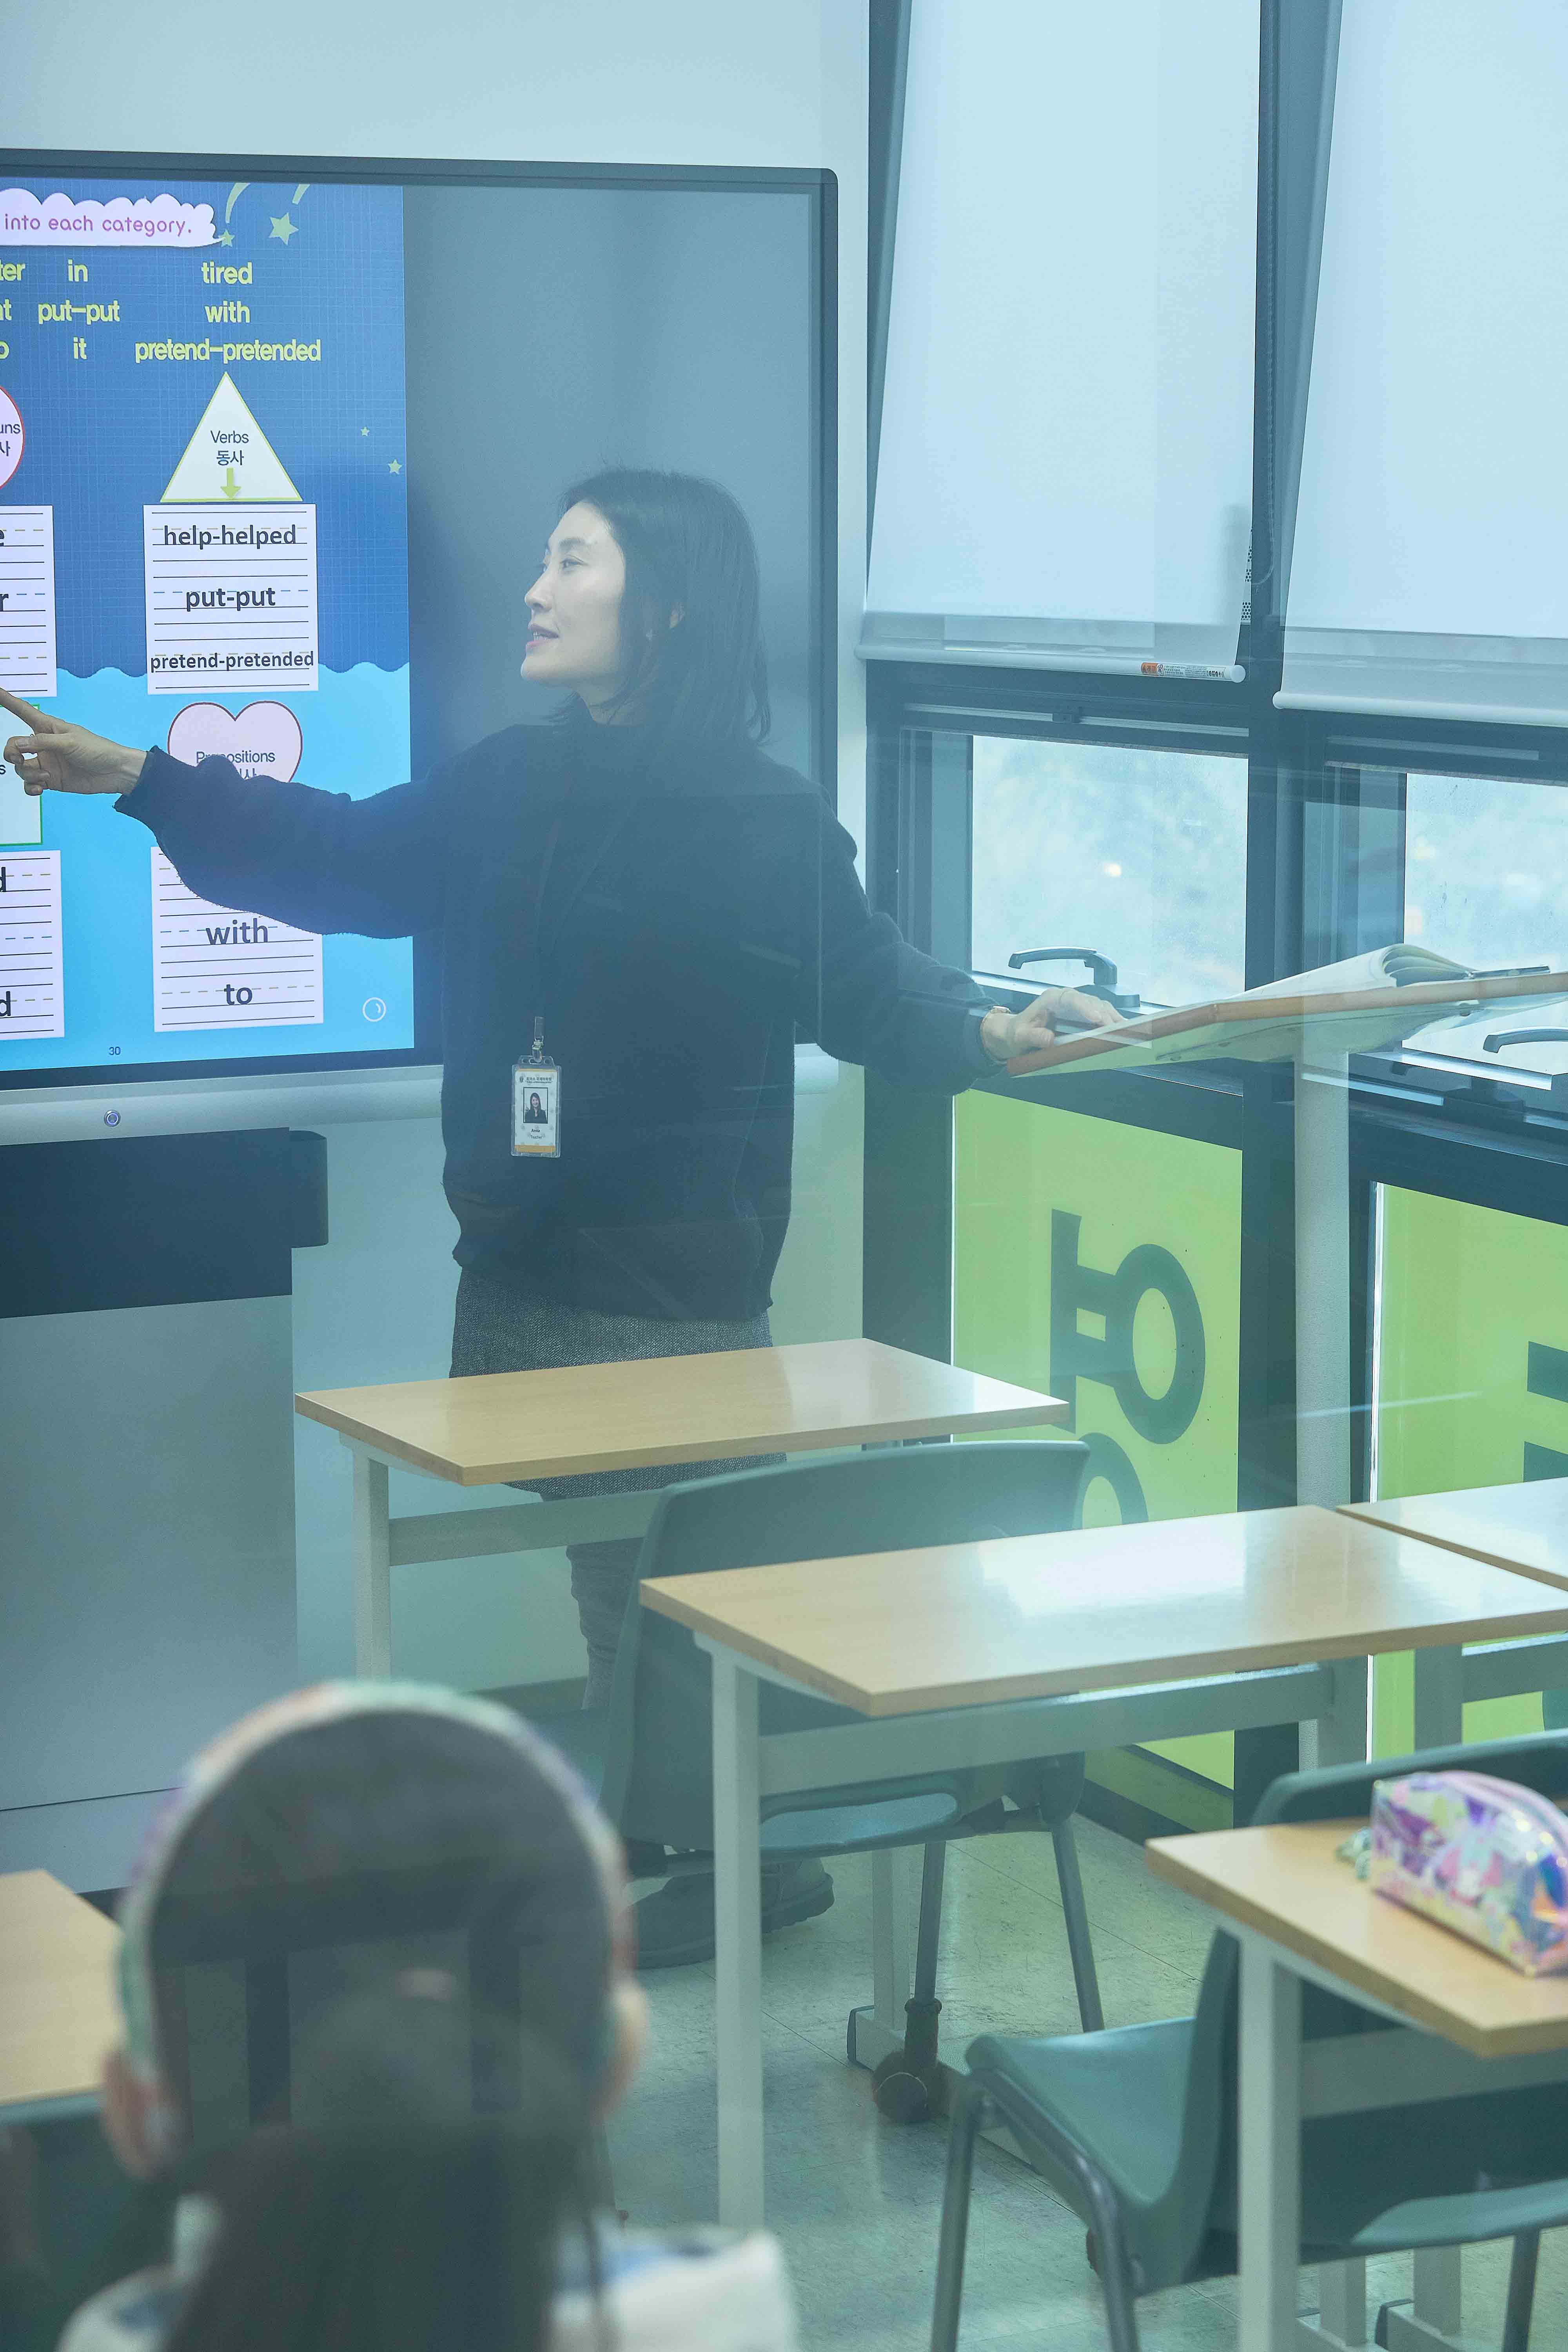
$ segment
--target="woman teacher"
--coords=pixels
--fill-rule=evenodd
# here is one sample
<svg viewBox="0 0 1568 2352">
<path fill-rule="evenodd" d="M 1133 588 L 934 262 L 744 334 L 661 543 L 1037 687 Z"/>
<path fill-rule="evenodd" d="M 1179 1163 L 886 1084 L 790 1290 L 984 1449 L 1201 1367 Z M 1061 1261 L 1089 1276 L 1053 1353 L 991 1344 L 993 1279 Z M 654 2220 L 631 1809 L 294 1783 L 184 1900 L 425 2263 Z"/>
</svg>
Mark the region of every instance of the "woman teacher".
<svg viewBox="0 0 1568 2352">
<path fill-rule="evenodd" d="M 193 892 L 310 930 L 402 937 L 442 909 L 446 1194 L 459 1226 L 453 1376 L 767 1346 L 770 1284 L 789 1221 L 795 1038 L 902 1084 L 956 1093 L 994 1063 L 1048 1043 L 1062 1013 L 1082 1026 L 1115 1018 L 1098 999 L 1049 988 L 1020 1013 L 992 1006 L 966 976 L 915 951 L 863 896 L 849 840 L 814 784 L 763 755 L 769 717 L 755 546 L 739 506 L 716 485 L 673 473 L 611 469 L 568 490 L 527 605 L 523 677 L 569 698 L 556 721 L 499 732 L 419 780 L 356 801 L 293 782 L 247 780 L 219 757 L 195 767 L 110 742 L 0 694 L 0 703 L 30 728 L 4 747 L 27 790 L 115 794 L 118 811 L 145 824 Z M 589 1655 L 588 1705 L 605 1704 L 638 1548 L 636 1540 L 570 1546 L 573 1584 Z M 679 1879 L 637 1906 L 643 1962 L 694 1957 L 712 1930 L 701 1883 Z M 827 1907 L 832 1886 L 818 1864 L 803 1864 L 763 1890 L 770 1927 Z M 545 1482 L 551 1497 L 658 1486 L 683 1473 L 655 1469 Z M 530 1123 L 535 1092 L 555 1116 Z"/>
</svg>

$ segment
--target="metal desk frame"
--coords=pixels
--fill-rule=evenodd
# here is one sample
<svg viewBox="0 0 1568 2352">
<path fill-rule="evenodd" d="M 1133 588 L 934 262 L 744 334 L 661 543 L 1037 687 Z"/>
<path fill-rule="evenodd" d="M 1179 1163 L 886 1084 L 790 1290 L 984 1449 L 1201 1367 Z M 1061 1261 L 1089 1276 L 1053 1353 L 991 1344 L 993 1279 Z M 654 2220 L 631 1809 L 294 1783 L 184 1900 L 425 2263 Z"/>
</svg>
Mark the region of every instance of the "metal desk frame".
<svg viewBox="0 0 1568 2352">
<path fill-rule="evenodd" d="M 865 1780 L 920 1776 L 944 1763 L 984 1766 L 1206 1731 L 1294 1721 L 1300 1725 L 1303 1767 L 1358 1761 L 1366 1756 L 1368 1680 L 1366 1658 L 1280 1666 L 1174 1683 L 898 1716 L 816 1730 L 763 1735 L 759 1732 L 759 1683 L 805 1687 L 699 1633 L 713 1664 L 719 2218 L 730 2226 L 757 2227 L 763 2214 L 763 2110 L 761 2032 L 760 1801 Z M 1438 1645 L 1415 1651 L 1417 1741 L 1425 1747 L 1458 1740 L 1463 1700 L 1568 1679 L 1568 1636 L 1548 1636 L 1458 1648 Z M 874 1855 L 874 2008 L 858 2025 L 856 2055 L 867 2062 L 901 2040 L 901 2005 L 909 1989 L 909 1911 L 893 1874 L 894 1855 Z M 1458 2314 L 1458 2264 L 1450 2252 L 1418 2257 L 1419 2307 Z"/>
</svg>

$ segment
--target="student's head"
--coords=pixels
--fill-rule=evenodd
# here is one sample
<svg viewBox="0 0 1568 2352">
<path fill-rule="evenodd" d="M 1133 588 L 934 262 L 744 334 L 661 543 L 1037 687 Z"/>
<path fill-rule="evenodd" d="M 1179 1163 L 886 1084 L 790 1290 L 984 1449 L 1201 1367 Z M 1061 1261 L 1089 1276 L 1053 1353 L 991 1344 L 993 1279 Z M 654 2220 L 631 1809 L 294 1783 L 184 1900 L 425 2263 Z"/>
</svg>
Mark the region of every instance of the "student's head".
<svg viewBox="0 0 1568 2352">
<path fill-rule="evenodd" d="M 574 484 L 564 493 L 540 576 L 527 593 L 530 629 L 522 667 L 525 678 L 574 693 L 596 718 L 648 723 L 703 740 L 724 743 L 766 735 L 769 711 L 756 551 L 745 516 L 730 494 L 712 482 L 676 472 L 611 467 Z"/>
<path fill-rule="evenodd" d="M 460 2014 L 506 2036 L 563 2074 L 585 2123 L 613 2102 L 636 2062 L 643 2029 L 642 1994 L 629 1972 L 629 1913 L 618 1843 L 565 1761 L 516 1717 L 486 1703 L 413 1685 L 322 1685 L 257 1711 L 199 1755 L 153 1833 L 122 1906 L 119 1981 L 125 2038 L 106 2069 L 105 2126 L 122 2161 L 143 2176 L 172 2168 L 193 2150 L 198 2117 L 184 2021 L 188 1981 L 202 1961 L 256 1961 L 280 1953 L 357 1955 L 361 1980 L 405 1983 L 411 1948 L 456 1991 Z M 310 2082 L 295 2080 L 294 2114 L 310 2098 Z M 504 2078 L 491 2105 L 517 2105 Z"/>
</svg>

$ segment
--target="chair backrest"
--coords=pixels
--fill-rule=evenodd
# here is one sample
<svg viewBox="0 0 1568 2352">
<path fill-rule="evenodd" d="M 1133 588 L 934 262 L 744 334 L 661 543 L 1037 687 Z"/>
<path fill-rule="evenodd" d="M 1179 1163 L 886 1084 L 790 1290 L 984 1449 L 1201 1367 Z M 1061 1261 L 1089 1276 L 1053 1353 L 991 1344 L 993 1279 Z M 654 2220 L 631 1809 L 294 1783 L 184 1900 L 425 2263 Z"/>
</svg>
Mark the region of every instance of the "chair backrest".
<svg viewBox="0 0 1568 2352">
<path fill-rule="evenodd" d="M 1405 2200 L 1471 2192 L 1482 2175 L 1496 2179 L 1560 2177 L 1568 2168 L 1563 2157 L 1560 2088 L 1424 2104 L 1414 2113 L 1402 2110 L 1310 2121 L 1303 2130 L 1302 2246 L 1342 2244 L 1374 2216 Z M 1239 1948 L 1233 1937 L 1219 1932 L 1211 1946 L 1196 2011 L 1180 2159 L 1169 2192 L 1166 2220 L 1176 2251 L 1163 2281 L 1191 2273 L 1210 2228 L 1232 2226 L 1237 2161 L 1236 2084 Z M 1417 1769 L 1479 1770 L 1523 1784 L 1557 1801 L 1568 1801 L 1568 1735 L 1557 1734 L 1462 1746 L 1283 1776 L 1266 1790 L 1254 1817 L 1258 1823 L 1367 1819 L 1375 1781 Z M 1304 2040 L 1399 2029 L 1355 2004 L 1308 1986 L 1303 1989 L 1302 2030 Z"/>
<path fill-rule="evenodd" d="M 662 1495 L 645 1538 L 637 1572 L 641 1579 L 1055 1531 L 1075 1525 L 1089 1450 L 1078 1440 L 1020 1441 L 912 1445 L 804 1462 L 672 1486 Z M 603 1792 L 605 1807 L 626 1835 L 705 1852 L 712 1843 L 710 1662 L 686 1630 L 633 1600 L 617 1650 Z M 843 1707 L 764 1685 L 760 1706 L 763 1728 L 776 1731 L 858 1720 Z M 962 1780 L 962 1776 L 932 1775 L 932 1788 Z"/>
</svg>

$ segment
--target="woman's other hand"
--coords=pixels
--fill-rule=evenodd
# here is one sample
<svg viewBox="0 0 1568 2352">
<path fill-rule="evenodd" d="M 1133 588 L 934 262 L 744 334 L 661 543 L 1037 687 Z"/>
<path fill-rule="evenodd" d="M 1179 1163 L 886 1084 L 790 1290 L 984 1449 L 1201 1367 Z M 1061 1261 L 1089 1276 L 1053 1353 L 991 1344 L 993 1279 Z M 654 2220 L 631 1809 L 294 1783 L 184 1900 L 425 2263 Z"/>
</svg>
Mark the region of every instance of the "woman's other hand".
<svg viewBox="0 0 1568 2352">
<path fill-rule="evenodd" d="M 146 753 L 116 743 L 43 711 L 0 689 L 0 708 L 25 723 L 31 732 L 11 736 L 4 744 L 3 758 L 21 776 L 26 793 L 33 797 L 49 789 L 76 793 L 125 793 L 135 787 Z"/>
<path fill-rule="evenodd" d="M 1057 1043 L 1059 1024 L 1072 1032 L 1118 1025 L 1121 1017 L 1103 1000 L 1070 988 L 1048 988 L 1018 1013 L 994 1006 L 984 1016 L 981 1034 L 986 1052 L 999 1063 L 1008 1062 Z"/>
</svg>

